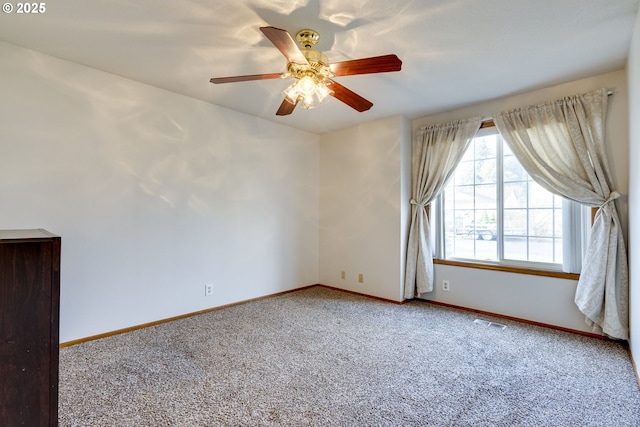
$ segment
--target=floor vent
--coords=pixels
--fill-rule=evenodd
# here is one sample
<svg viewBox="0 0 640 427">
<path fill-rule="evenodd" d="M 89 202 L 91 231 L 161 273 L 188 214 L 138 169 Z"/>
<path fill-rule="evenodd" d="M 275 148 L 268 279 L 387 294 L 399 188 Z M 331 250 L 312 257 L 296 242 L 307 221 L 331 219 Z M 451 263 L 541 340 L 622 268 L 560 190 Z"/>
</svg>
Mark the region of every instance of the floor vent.
<svg viewBox="0 0 640 427">
<path fill-rule="evenodd" d="M 504 329 L 507 327 L 506 325 L 488 321 L 480 319 L 476 319 L 475 318 L 474 323 L 483 326 L 487 326 L 496 328 L 500 329 Z"/>
</svg>

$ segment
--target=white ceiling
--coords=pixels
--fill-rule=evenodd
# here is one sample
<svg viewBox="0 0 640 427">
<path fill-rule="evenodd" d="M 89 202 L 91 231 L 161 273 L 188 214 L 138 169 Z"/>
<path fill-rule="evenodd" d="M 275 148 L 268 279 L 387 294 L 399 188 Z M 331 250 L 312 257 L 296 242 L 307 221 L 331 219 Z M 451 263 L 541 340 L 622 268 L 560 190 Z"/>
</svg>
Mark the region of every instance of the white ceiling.
<svg viewBox="0 0 640 427">
<path fill-rule="evenodd" d="M 0 39 L 15 44 L 161 88 L 311 132 L 320 133 L 396 114 L 414 118 L 490 99 L 560 83 L 624 67 L 639 0 L 214 0 L 52 0 L 45 3 L 46 13 L 25 15 L 2 13 L 0 17 Z M 258 29 L 267 25 L 286 29 L 293 37 L 300 28 L 311 28 L 320 32 L 321 39 L 316 48 L 325 52 L 331 62 L 395 53 L 404 62 L 401 72 L 336 78 L 340 83 L 375 103 L 370 111 L 359 113 L 335 99 L 311 111 L 298 107 L 291 116 L 279 117 L 274 115 L 282 100 L 281 91 L 289 84 L 285 81 L 271 80 L 212 85 L 210 77 L 283 72 L 287 63 Z"/>
</svg>

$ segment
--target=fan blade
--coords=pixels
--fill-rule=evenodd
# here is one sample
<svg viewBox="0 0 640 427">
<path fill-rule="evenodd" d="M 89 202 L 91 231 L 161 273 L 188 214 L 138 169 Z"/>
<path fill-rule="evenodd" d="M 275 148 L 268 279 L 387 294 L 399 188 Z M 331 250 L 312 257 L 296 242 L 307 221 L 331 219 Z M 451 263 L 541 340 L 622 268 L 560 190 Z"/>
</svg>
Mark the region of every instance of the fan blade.
<svg viewBox="0 0 640 427">
<path fill-rule="evenodd" d="M 268 74 L 260 74 L 252 75 L 236 76 L 216 78 L 211 78 L 210 82 L 215 84 L 248 81 L 259 80 L 274 79 L 279 78 L 283 75 L 280 73 L 272 73 Z"/>
<path fill-rule="evenodd" d="M 333 92 L 332 96 L 360 112 L 368 110 L 374 105 L 372 103 L 359 95 L 334 81 L 328 86 Z"/>
<path fill-rule="evenodd" d="M 402 61 L 394 54 L 381 56 L 359 59 L 335 63 L 330 65 L 331 71 L 337 76 L 344 76 L 362 74 L 390 72 L 401 71 Z"/>
<path fill-rule="evenodd" d="M 277 112 L 276 111 L 276 115 L 281 116 L 283 116 L 291 114 L 294 110 L 297 105 L 298 101 L 294 104 L 290 102 L 285 98 L 281 104 Z"/>
<path fill-rule="evenodd" d="M 285 30 L 273 27 L 260 27 L 260 29 L 265 35 L 281 52 L 287 59 L 290 62 L 302 65 L 308 64 L 307 60 L 289 33 Z"/>
</svg>

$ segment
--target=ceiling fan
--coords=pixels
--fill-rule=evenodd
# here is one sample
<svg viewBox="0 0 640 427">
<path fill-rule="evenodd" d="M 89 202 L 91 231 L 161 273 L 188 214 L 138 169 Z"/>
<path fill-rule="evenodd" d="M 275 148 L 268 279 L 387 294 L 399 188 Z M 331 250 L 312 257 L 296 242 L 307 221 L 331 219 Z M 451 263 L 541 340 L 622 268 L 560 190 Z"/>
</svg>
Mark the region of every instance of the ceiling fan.
<svg viewBox="0 0 640 427">
<path fill-rule="evenodd" d="M 269 26 L 259 28 L 263 33 L 284 56 L 287 60 L 287 71 L 283 73 L 277 73 L 211 78 L 210 82 L 215 84 L 268 79 L 287 78 L 291 77 L 296 80 L 283 92 L 285 98 L 275 114 L 282 116 L 291 114 L 299 102 L 306 108 L 312 108 L 332 96 L 358 111 L 362 112 L 371 108 L 373 104 L 369 101 L 335 81 L 333 77 L 376 73 L 400 71 L 402 62 L 397 56 L 393 54 L 346 61 L 330 64 L 325 54 L 313 48 L 321 37 L 316 31 L 308 29 L 300 30 L 296 35 L 296 39 L 301 47 L 297 46 L 290 34 L 285 30 Z"/>
</svg>

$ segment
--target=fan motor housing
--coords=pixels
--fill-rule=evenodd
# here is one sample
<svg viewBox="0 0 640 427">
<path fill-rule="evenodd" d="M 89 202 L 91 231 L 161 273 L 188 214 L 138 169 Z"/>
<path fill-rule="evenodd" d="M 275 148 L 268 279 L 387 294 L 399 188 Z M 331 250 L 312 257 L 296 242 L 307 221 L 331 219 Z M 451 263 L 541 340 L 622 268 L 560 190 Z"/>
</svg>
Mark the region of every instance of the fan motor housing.
<svg viewBox="0 0 640 427">
<path fill-rule="evenodd" d="M 328 66 L 329 62 L 326 55 L 320 51 L 313 49 L 306 48 L 301 50 L 303 54 L 310 64 L 313 66 L 314 62 L 322 66 Z"/>
<path fill-rule="evenodd" d="M 321 79 L 333 77 L 327 56 L 322 52 L 314 49 L 305 47 L 301 49 L 301 51 L 307 60 L 309 64 L 298 64 L 291 62 L 288 63 L 287 70 L 292 77 L 299 79 L 306 76 L 314 77 L 314 79 Z"/>
</svg>

